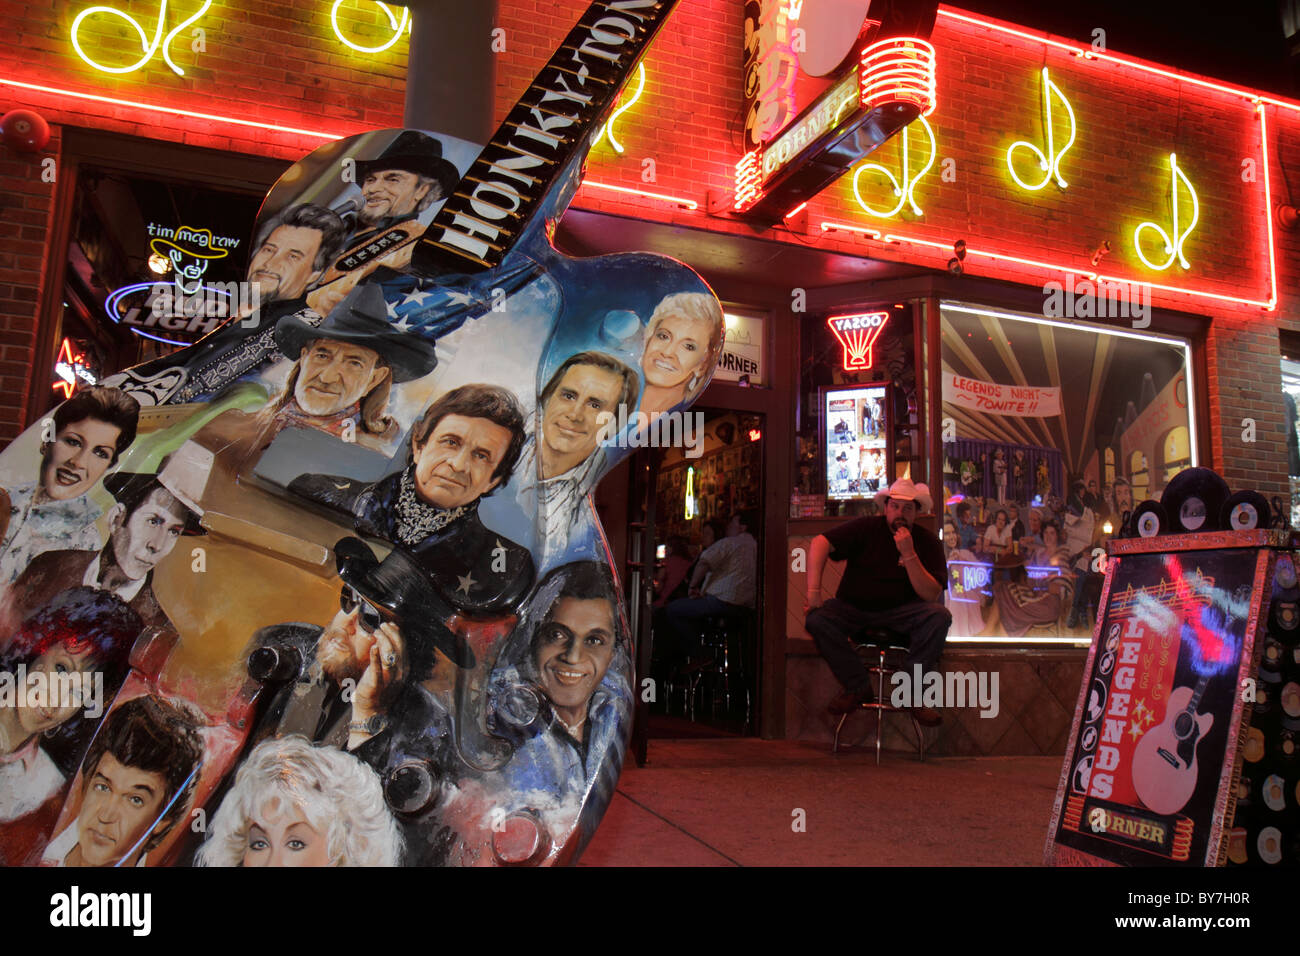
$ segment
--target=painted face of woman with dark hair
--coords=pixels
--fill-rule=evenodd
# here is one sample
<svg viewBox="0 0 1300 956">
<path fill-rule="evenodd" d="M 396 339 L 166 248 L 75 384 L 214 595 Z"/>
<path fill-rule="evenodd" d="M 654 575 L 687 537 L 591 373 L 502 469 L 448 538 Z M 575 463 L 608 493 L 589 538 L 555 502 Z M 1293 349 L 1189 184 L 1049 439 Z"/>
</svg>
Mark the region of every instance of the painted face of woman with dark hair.
<svg viewBox="0 0 1300 956">
<path fill-rule="evenodd" d="M 73 717 L 86 703 L 79 698 L 80 675 L 94 671 L 100 662 L 88 643 L 73 651 L 65 643 L 57 642 L 26 666 L 28 678 L 37 673 L 45 674 L 45 680 L 35 686 L 46 691 L 42 694 L 19 693 L 15 695 L 15 710 L 16 721 L 24 740 L 58 727 Z M 77 675 L 76 679 L 61 683 L 59 675 Z"/>
<path fill-rule="evenodd" d="M 66 425 L 56 435 L 54 441 L 43 446 L 43 459 L 41 471 L 41 491 L 51 500 L 67 500 L 85 493 L 99 480 L 112 464 L 121 430 L 116 425 L 93 418 L 86 418 Z"/>
</svg>

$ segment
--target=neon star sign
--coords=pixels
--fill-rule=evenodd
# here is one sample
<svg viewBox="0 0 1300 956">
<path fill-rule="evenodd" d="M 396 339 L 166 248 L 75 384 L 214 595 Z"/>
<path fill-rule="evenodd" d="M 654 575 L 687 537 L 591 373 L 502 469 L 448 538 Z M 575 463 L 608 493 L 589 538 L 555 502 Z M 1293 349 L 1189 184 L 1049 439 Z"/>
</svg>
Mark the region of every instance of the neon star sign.
<svg viewBox="0 0 1300 956">
<path fill-rule="evenodd" d="M 843 346 L 843 370 L 848 371 L 857 371 L 870 368 L 873 362 L 872 353 L 873 344 L 882 331 L 890 315 L 889 311 L 859 314 L 831 316 L 827 319 L 828 326 Z"/>
<path fill-rule="evenodd" d="M 1007 151 L 1006 158 L 1008 170 L 1013 180 L 1022 188 L 1031 191 L 1038 191 L 1054 180 L 1059 188 L 1064 189 L 1069 185 L 1060 173 L 1060 162 L 1075 141 L 1077 130 L 1074 112 L 1068 100 L 1058 85 L 1051 81 L 1047 67 L 1041 69 L 1042 84 L 1043 126 L 1046 143 L 1046 153 L 1034 144 L 1024 140 L 1013 142 Z M 1018 150 L 1028 150 L 1035 157 L 1037 166 L 1043 175 L 1041 180 L 1034 182 L 1024 179 L 1017 173 L 1014 156 Z M 1057 151 L 1055 143 L 1055 126 L 1053 112 L 1053 97 L 1063 105 L 1069 125 L 1069 135 L 1064 145 Z"/>
<path fill-rule="evenodd" d="M 1195 228 L 1199 217 L 1199 205 L 1196 192 L 1178 164 L 1175 153 L 1169 153 L 1171 176 L 1170 207 L 1173 232 L 1167 232 L 1154 222 L 1146 221 L 1137 226 L 1134 232 L 1134 248 L 1141 261 L 1150 268 L 1157 271 L 1167 270 L 1176 259 L 1182 269 L 1187 270 L 1190 265 L 1184 254 L 1185 242 Z M 1166 258 L 1162 263 L 1157 263 L 1148 258 L 1143 250 L 1142 237 L 1144 230 L 1153 230 L 1159 238 Z M 1180 216 L 1179 183 L 1184 184 L 1191 200 L 1191 222 L 1180 232 Z"/>
<path fill-rule="evenodd" d="M 80 351 L 75 349 L 68 338 L 64 338 L 55 365 L 55 374 L 60 380 L 53 383 L 53 389 L 57 391 L 61 390 L 65 399 L 70 397 L 80 381 L 92 385 L 97 382 L 96 376 L 92 373 L 86 356 Z"/>
<path fill-rule="evenodd" d="M 211 5 L 211 0 L 204 0 L 200 9 L 167 33 L 164 40 L 163 30 L 166 20 L 167 0 L 161 0 L 157 22 L 151 42 L 142 24 L 129 14 L 113 7 L 102 5 L 89 7 L 77 15 L 72 24 L 70 34 L 72 45 L 78 56 L 94 69 L 111 74 L 125 74 L 134 72 L 149 62 L 160 48 L 167 66 L 178 75 L 185 76 L 184 71 L 170 58 L 170 44 L 179 32 L 204 15 Z M 141 44 L 142 56 L 133 63 L 121 67 L 107 66 L 93 58 L 82 46 L 79 36 L 79 30 L 86 19 L 97 14 L 110 15 L 128 23 L 137 33 Z"/>
<path fill-rule="evenodd" d="M 923 115 L 917 121 L 927 136 L 929 145 L 928 156 L 923 166 L 914 176 L 910 176 L 910 137 L 912 125 L 904 127 L 900 139 L 901 148 L 900 167 L 901 185 L 891 170 L 878 163 L 871 162 L 862 164 L 855 172 L 852 183 L 853 194 L 861 208 L 870 215 L 879 218 L 893 218 L 907 205 L 917 217 L 924 213 L 915 200 L 915 186 L 933 165 L 937 153 L 934 131 Z M 862 197 L 859 180 L 868 171 L 877 172 L 883 175 L 892 187 L 892 193 L 897 199 L 897 203 L 889 210 L 881 210 L 872 206 Z"/>
<path fill-rule="evenodd" d="M 394 45 L 404 32 L 408 31 L 410 26 L 409 9 L 400 7 L 401 13 L 400 18 L 396 15 L 390 5 L 382 2 L 375 3 L 385 13 L 394 34 L 385 42 L 375 46 L 363 46 L 347 38 L 342 32 L 338 18 L 338 11 L 344 0 L 334 0 L 330 15 L 332 28 L 338 40 L 354 51 L 370 54 L 386 51 Z"/>
</svg>

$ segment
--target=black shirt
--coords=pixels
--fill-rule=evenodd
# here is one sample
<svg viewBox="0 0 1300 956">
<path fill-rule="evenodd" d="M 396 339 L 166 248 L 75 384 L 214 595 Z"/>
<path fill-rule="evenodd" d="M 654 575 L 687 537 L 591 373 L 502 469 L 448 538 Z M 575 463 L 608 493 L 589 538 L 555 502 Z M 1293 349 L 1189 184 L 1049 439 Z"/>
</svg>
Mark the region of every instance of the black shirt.
<svg viewBox="0 0 1300 956">
<path fill-rule="evenodd" d="M 912 586 L 905 567 L 900 562 L 901 555 L 883 515 L 858 518 L 840 525 L 824 534 L 832 546 L 830 559 L 848 561 L 836 598 L 866 611 L 879 611 L 922 600 Z M 947 587 L 947 567 L 942 545 L 931 532 L 913 524 L 911 531 L 915 551 L 925 569 L 943 589 Z"/>
</svg>

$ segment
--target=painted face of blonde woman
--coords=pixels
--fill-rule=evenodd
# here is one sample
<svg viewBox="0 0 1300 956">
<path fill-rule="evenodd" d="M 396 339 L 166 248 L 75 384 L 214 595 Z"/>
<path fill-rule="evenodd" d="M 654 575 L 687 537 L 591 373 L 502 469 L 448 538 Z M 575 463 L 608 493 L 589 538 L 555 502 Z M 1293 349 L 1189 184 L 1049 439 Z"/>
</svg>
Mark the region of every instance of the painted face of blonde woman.
<svg viewBox="0 0 1300 956">
<path fill-rule="evenodd" d="M 330 865 L 327 837 L 309 822 L 300 807 L 293 805 L 283 806 L 280 801 L 269 801 L 250 823 L 242 865 L 246 867 L 324 867 Z"/>
<path fill-rule="evenodd" d="M 647 384 L 654 387 L 671 388 L 685 385 L 695 373 L 701 371 L 709 355 L 711 323 L 706 320 L 695 320 L 679 313 L 668 313 L 657 323 L 646 346 L 642 361 L 642 368 Z"/>
</svg>

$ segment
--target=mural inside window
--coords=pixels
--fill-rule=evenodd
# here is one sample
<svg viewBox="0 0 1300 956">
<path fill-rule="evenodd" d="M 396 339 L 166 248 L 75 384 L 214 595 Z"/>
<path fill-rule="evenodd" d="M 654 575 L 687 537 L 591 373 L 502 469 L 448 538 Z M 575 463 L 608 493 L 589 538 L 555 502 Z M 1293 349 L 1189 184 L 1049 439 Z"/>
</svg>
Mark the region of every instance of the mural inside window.
<svg viewBox="0 0 1300 956">
<path fill-rule="evenodd" d="M 1193 414 L 1188 401 L 1189 347 L 1179 340 L 1080 324 L 1061 323 L 946 302 L 941 311 L 942 409 L 944 424 L 944 543 L 950 565 L 946 600 L 954 616 L 951 638 L 1089 638 L 1103 579 L 1097 549 L 1120 529 L 1124 514 L 1146 498 L 1157 498 L 1174 474 L 1196 463 Z"/>
<path fill-rule="evenodd" d="M 1300 404 L 1300 362 L 1288 356 L 1284 356 L 1281 362 L 1282 368 L 1282 387 L 1287 420 L 1288 471 L 1290 479 L 1291 497 L 1291 521 L 1293 526 L 1300 527 L 1300 423 L 1298 419 L 1297 409 Z"/>
</svg>

